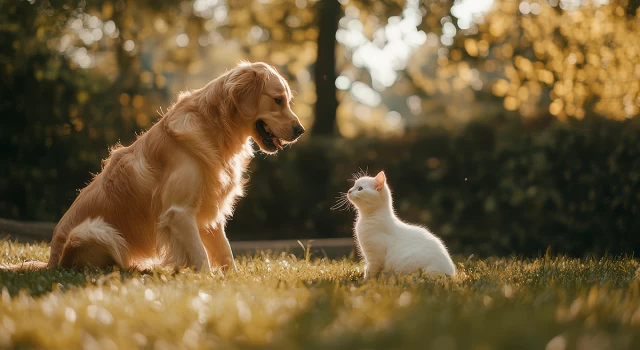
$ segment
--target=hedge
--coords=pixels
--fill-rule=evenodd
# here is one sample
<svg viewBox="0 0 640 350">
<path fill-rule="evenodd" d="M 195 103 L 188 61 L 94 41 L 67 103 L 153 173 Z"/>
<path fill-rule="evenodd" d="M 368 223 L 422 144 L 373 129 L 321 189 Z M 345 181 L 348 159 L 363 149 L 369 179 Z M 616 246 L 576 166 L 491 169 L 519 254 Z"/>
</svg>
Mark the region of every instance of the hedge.
<svg viewBox="0 0 640 350">
<path fill-rule="evenodd" d="M 371 174 L 384 168 L 392 190 L 398 215 L 405 220 L 423 225 L 440 235 L 453 252 L 481 255 L 492 254 L 540 254 L 548 250 L 572 255 L 632 253 L 640 248 L 640 127 L 637 121 L 618 122 L 594 117 L 586 120 L 563 122 L 554 121 L 542 127 L 528 125 L 518 120 L 500 119 L 473 122 L 460 129 L 429 128 L 414 132 L 400 139 L 312 140 L 301 142 L 273 157 L 258 157 L 252 164 L 247 196 L 241 200 L 227 230 L 232 239 L 316 237 L 341 237 L 351 235 L 355 212 L 330 210 L 339 192 L 348 190 L 352 172 L 368 168 Z"/>
<path fill-rule="evenodd" d="M 483 255 L 492 254 L 536 255 L 548 250 L 572 255 L 632 253 L 640 248 L 640 123 L 635 120 L 619 122 L 594 117 L 566 122 L 553 121 L 539 125 L 528 124 L 516 119 L 499 117 L 488 120 L 478 120 L 459 128 L 432 127 L 409 132 L 405 137 L 394 139 L 363 138 L 355 139 L 305 137 L 298 143 L 274 156 L 257 155 L 251 163 L 246 197 L 240 200 L 226 231 L 232 240 L 337 237 L 349 237 L 352 233 L 355 212 L 330 210 L 337 195 L 350 187 L 350 175 L 361 168 L 373 173 L 384 168 L 393 192 L 397 213 L 403 219 L 428 227 L 442 238 L 454 253 Z M 74 199 L 77 189 L 90 179 L 89 171 L 98 171 L 99 161 L 89 165 L 86 159 L 63 159 L 61 150 L 56 150 L 59 172 L 46 172 L 46 178 L 31 175 L 41 169 L 42 160 L 35 157 L 14 159 L 10 165 L 12 176 L 0 179 L 8 190 L 0 199 L 0 216 L 27 220 L 50 220 L 59 218 Z"/>
</svg>

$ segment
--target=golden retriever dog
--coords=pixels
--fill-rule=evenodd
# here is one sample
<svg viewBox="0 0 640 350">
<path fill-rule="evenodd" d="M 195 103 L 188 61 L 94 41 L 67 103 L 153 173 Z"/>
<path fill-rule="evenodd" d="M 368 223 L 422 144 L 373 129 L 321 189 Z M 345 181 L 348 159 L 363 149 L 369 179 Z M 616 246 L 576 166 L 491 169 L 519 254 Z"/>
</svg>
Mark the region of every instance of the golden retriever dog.
<svg viewBox="0 0 640 350">
<path fill-rule="evenodd" d="M 102 165 L 102 170 L 81 192 L 54 229 L 51 245 L 50 259 L 46 267 L 117 266 L 124 268 L 144 268 L 149 261 L 175 269 L 190 267 L 205 271 L 218 266 L 224 270 L 235 267 L 232 251 L 225 233 L 226 220 L 232 213 L 236 199 L 243 194 L 243 174 L 253 154 L 252 139 L 266 153 L 271 154 L 281 150 L 285 144 L 296 140 L 306 131 L 290 107 L 292 96 L 288 83 L 273 67 L 261 62 L 253 63 L 241 62 L 236 67 L 199 89 L 183 93 L 160 120 L 128 147 L 116 146 Z M 45 268 L 44 263 L 30 262 L 12 268 Z"/>
</svg>

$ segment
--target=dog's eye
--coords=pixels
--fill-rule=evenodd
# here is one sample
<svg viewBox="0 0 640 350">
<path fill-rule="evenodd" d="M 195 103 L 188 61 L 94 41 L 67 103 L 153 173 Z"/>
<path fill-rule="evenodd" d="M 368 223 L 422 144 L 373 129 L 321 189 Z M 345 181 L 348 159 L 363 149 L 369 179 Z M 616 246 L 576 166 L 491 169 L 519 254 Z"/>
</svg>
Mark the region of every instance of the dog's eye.
<svg viewBox="0 0 640 350">
<path fill-rule="evenodd" d="M 360 186 L 359 188 L 358 186 L 358 191 L 360 191 L 364 188 Z"/>
<path fill-rule="evenodd" d="M 282 98 L 278 97 L 276 97 L 275 99 L 274 97 L 274 101 L 277 103 L 275 104 L 282 105 L 282 100 L 283 102 Z"/>
</svg>

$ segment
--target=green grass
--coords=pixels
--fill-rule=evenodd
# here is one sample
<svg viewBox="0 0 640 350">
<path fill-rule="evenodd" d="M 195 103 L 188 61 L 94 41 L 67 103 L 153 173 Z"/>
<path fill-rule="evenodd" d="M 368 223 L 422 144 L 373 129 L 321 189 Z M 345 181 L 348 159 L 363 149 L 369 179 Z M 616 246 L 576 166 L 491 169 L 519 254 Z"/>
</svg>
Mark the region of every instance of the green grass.
<svg viewBox="0 0 640 350">
<path fill-rule="evenodd" d="M 10 272 L 0 270 L 0 348 L 75 348 L 95 346 L 114 349 L 143 348 L 151 349 L 182 348 L 361 349 L 546 349 L 564 349 L 563 343 L 570 349 L 640 349 L 640 280 L 636 274 L 639 262 L 630 258 L 574 259 L 562 257 L 542 257 L 537 259 L 499 258 L 458 260 L 459 275 L 453 278 L 428 277 L 417 275 L 381 278 L 364 282 L 361 278 L 362 263 L 348 259 L 333 260 L 310 257 L 303 259 L 282 253 L 237 258 L 238 270 L 225 277 L 215 273 L 205 274 L 188 271 L 177 273 L 163 271 L 145 272 L 89 269 Z M 30 259 L 47 261 L 48 245 L 25 245 L 0 241 L 1 263 L 13 263 Z"/>
</svg>

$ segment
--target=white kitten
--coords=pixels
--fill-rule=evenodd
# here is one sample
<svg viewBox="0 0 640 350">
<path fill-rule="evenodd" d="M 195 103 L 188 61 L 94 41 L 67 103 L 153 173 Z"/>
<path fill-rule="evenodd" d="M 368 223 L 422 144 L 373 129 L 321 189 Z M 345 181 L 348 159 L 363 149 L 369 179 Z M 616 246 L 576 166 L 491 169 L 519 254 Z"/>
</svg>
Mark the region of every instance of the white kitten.
<svg viewBox="0 0 640 350">
<path fill-rule="evenodd" d="M 356 206 L 358 213 L 355 228 L 355 232 L 361 253 L 365 260 L 365 278 L 373 277 L 381 271 L 395 273 L 413 273 L 421 268 L 424 272 L 455 275 L 455 267 L 443 242 L 423 227 L 408 224 L 401 221 L 395 214 L 393 207 L 391 192 L 386 182 L 386 175 L 382 171 L 374 177 L 363 176 L 356 180 L 354 186 L 348 191 L 347 198 Z"/>
</svg>

